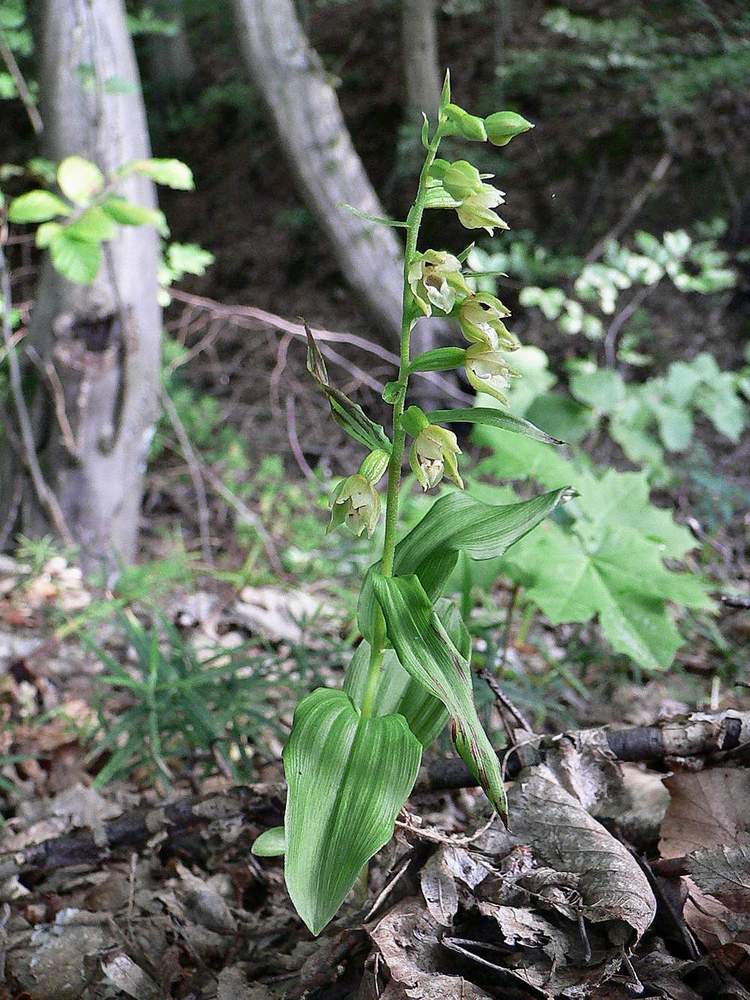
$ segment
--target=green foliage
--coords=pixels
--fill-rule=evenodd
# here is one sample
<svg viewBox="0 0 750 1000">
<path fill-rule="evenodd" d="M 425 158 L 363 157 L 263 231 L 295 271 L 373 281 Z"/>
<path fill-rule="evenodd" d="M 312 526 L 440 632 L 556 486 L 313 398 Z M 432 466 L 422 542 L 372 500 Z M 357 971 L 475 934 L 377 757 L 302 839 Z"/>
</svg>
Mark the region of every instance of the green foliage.
<svg viewBox="0 0 750 1000">
<path fill-rule="evenodd" d="M 202 276 L 213 263 L 215 258 L 213 254 L 196 244 L 184 244 L 176 242 L 167 244 L 163 251 L 159 269 L 159 302 L 164 308 L 170 304 L 169 288 L 183 278 L 187 274 Z"/>
<path fill-rule="evenodd" d="M 88 644 L 107 671 L 98 681 L 105 688 L 98 708 L 98 726 L 91 739 L 93 745 L 87 759 L 102 762 L 95 781 L 99 786 L 142 769 L 170 787 L 178 768 L 204 758 L 208 747 L 218 752 L 236 780 L 247 780 L 252 770 L 245 744 L 276 725 L 268 697 L 274 685 L 273 659 L 265 654 L 248 655 L 246 649 L 220 649 L 202 660 L 174 627 L 164 621 L 160 629 L 143 627 L 131 613 L 120 618 L 123 635 L 135 656 L 133 668 L 122 665 L 102 648 L 89 640 Z M 125 697 L 128 704 L 113 723 L 110 712 L 111 700 Z M 203 768 L 213 770 L 213 758 Z"/>
<path fill-rule="evenodd" d="M 38 163 L 32 171 L 51 186 L 55 185 L 64 198 L 53 191 L 37 188 L 11 200 L 8 210 L 9 221 L 20 224 L 37 224 L 36 243 L 39 248 L 48 249 L 53 266 L 64 277 L 77 284 L 91 284 L 99 272 L 103 257 L 103 244 L 115 237 L 119 225 L 154 225 L 163 236 L 169 233 L 164 215 L 157 209 L 131 203 L 116 194 L 117 184 L 133 174 L 149 177 L 157 183 L 181 190 L 193 189 L 192 171 L 183 163 L 174 159 L 148 159 L 133 161 L 120 167 L 111 178 L 105 178 L 97 165 L 75 154 L 62 160 L 51 177 L 44 163 Z"/>
<path fill-rule="evenodd" d="M 532 478 L 549 487 L 573 480 L 580 495 L 565 508 L 565 516 L 545 523 L 540 530 L 522 541 L 489 573 L 501 571 L 526 589 L 527 597 L 539 606 L 552 623 L 586 622 L 598 617 L 601 629 L 615 651 L 622 652 L 649 671 L 667 668 L 684 640 L 668 612 L 669 601 L 684 607 L 709 609 L 708 584 L 697 574 L 676 572 L 663 565 L 665 559 L 682 559 L 696 544 L 691 534 L 673 521 L 671 514 L 650 504 L 648 481 L 644 473 L 602 472 L 576 464 L 542 443 L 512 437 L 505 431 L 482 427 L 475 432 L 480 442 L 493 448 L 493 455 L 481 463 L 476 472 L 522 480 Z M 486 486 L 482 492 L 492 498 L 496 488 Z"/>
</svg>

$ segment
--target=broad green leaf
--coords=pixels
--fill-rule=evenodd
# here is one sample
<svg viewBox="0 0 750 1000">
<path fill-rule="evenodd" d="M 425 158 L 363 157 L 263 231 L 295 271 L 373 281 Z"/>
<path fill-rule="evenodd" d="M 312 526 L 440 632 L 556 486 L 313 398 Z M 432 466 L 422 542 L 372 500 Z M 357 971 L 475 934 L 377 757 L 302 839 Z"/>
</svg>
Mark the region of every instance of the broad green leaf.
<svg viewBox="0 0 750 1000">
<path fill-rule="evenodd" d="M 373 711 L 376 716 L 399 714 L 405 718 L 410 728 L 425 749 L 431 745 L 446 725 L 449 715 L 443 704 L 404 670 L 393 649 L 385 649 Z M 363 639 L 352 657 L 346 672 L 344 689 L 360 709 L 366 689 L 371 645 Z M 435 603 L 435 612 L 455 646 L 467 660 L 470 656 L 471 639 L 458 610 L 452 602 L 442 598 Z"/>
<path fill-rule="evenodd" d="M 71 207 L 59 197 L 51 192 L 40 189 L 28 192 L 12 200 L 9 205 L 8 216 L 9 220 L 14 223 L 36 223 L 45 222 L 56 217 L 69 215 Z"/>
<path fill-rule="evenodd" d="M 406 228 L 408 223 L 390 218 L 377 216 L 363 211 L 347 203 L 342 202 L 339 207 L 345 209 L 358 218 L 375 224 L 389 227 Z"/>
<path fill-rule="evenodd" d="M 468 659 L 460 653 L 450 638 L 433 608 L 430 599 L 416 576 L 387 577 L 377 574 L 373 580 L 375 593 L 385 619 L 387 635 L 404 669 L 446 707 L 451 717 L 454 742 L 459 753 L 485 792 L 494 809 L 502 816 L 506 816 L 507 808 L 500 765 L 494 750 L 478 718 L 473 699 L 471 673 Z"/>
<path fill-rule="evenodd" d="M 527 597 L 536 603 L 553 623 L 586 622 L 598 615 L 602 630 L 614 649 L 629 656 L 649 671 L 667 668 L 683 641 L 666 608 L 666 600 L 672 600 L 684 606 L 709 608 L 705 583 L 691 574 L 671 572 L 663 566 L 658 546 L 637 531 L 626 527 L 609 526 L 607 530 L 588 535 L 585 522 L 568 533 L 550 521 L 505 558 L 512 577 L 526 586 Z"/>
<path fill-rule="evenodd" d="M 119 170 L 120 175 L 135 173 L 149 178 L 158 184 L 179 190 L 194 190 L 194 181 L 192 172 L 188 166 L 180 160 L 169 158 L 152 158 L 132 161 Z"/>
<path fill-rule="evenodd" d="M 560 440 L 549 435 L 529 421 L 503 410 L 492 407 L 474 407 L 463 409 L 430 411 L 427 416 L 431 423 L 446 423 L 463 422 L 497 427 L 510 432 L 527 436 L 535 440 L 550 444 L 559 445 L 564 443 Z"/>
<path fill-rule="evenodd" d="M 576 466 L 561 454 L 560 450 L 528 437 L 521 437 L 502 429 L 488 426 L 477 426 L 472 436 L 477 443 L 492 449 L 493 454 L 480 462 L 477 472 L 506 480 L 520 480 L 535 479 L 547 488 L 556 487 L 576 481 Z"/>
<path fill-rule="evenodd" d="M 542 521 L 560 504 L 571 498 L 571 491 L 566 487 L 520 503 L 496 506 L 484 503 L 463 492 L 451 492 L 439 498 L 423 518 L 396 546 L 394 568 L 395 575 L 416 574 L 427 593 L 434 599 L 439 596 L 456 563 L 460 550 L 475 559 L 483 560 L 499 556 Z M 371 639 L 374 625 L 375 601 L 371 580 L 378 569 L 376 564 L 368 571 L 360 596 L 358 614 L 359 626 L 364 638 Z"/>
<path fill-rule="evenodd" d="M 57 170 L 57 183 L 64 194 L 72 201 L 78 205 L 87 205 L 104 189 L 105 179 L 100 169 L 93 163 L 79 156 L 69 156 L 62 161 Z"/>
<path fill-rule="evenodd" d="M 540 427 L 553 431 L 568 443 L 578 443 L 596 426 L 598 419 L 597 414 L 589 407 L 564 394 L 553 391 L 541 394 L 531 402 L 526 411 L 526 417 Z"/>
<path fill-rule="evenodd" d="M 54 222 L 45 222 L 38 226 L 36 233 L 35 240 L 36 246 L 41 249 L 47 248 L 54 237 L 62 231 L 63 227 L 60 223 Z"/>
<path fill-rule="evenodd" d="M 82 284 L 89 284 L 94 280 L 100 268 L 102 259 L 102 250 L 100 244 L 70 238 L 64 230 L 51 238 L 49 246 L 50 255 L 54 267 L 62 276 L 75 283 Z"/>
<path fill-rule="evenodd" d="M 66 236 L 71 239 L 85 242 L 98 243 L 111 239 L 116 234 L 116 227 L 114 222 L 102 208 L 95 206 L 86 210 L 77 220 L 66 227 Z"/>
<path fill-rule="evenodd" d="M 104 201 L 101 207 L 117 224 L 136 226 L 147 224 L 153 225 L 163 237 L 169 236 L 169 230 L 163 212 L 157 209 L 144 206 L 130 202 L 124 198 L 112 196 Z"/>
<path fill-rule="evenodd" d="M 590 371 L 579 371 L 572 375 L 570 381 L 570 388 L 573 395 L 582 402 L 603 413 L 608 413 L 615 409 L 624 401 L 626 389 L 622 376 L 616 371 L 609 369 L 597 369 Z"/>
<path fill-rule="evenodd" d="M 283 826 L 268 829 L 258 836 L 254 842 L 251 849 L 252 854 L 261 857 L 271 857 L 280 856 L 285 853 L 286 847 L 285 831 Z"/>
<path fill-rule="evenodd" d="M 382 426 L 377 424 L 368 417 L 362 408 L 343 393 L 329 383 L 324 359 L 315 341 L 309 326 L 305 323 L 308 347 L 307 356 L 307 368 L 328 399 L 332 414 L 337 423 L 355 440 L 370 450 L 383 450 L 390 454 L 391 443 Z"/>
<path fill-rule="evenodd" d="M 455 369 L 464 366 L 466 350 L 461 348 L 453 347 L 443 347 L 424 352 L 413 360 L 410 367 L 411 372 L 438 371 L 443 371 Z"/>
<path fill-rule="evenodd" d="M 293 904 L 312 933 L 317 935 L 334 916 L 366 862 L 391 838 L 396 817 L 414 786 L 421 759 L 421 747 L 401 715 L 363 719 L 345 692 L 319 688 L 304 699 L 295 710 L 292 732 L 282 755 L 288 790 L 285 818 L 286 845 L 285 879 Z"/>
</svg>

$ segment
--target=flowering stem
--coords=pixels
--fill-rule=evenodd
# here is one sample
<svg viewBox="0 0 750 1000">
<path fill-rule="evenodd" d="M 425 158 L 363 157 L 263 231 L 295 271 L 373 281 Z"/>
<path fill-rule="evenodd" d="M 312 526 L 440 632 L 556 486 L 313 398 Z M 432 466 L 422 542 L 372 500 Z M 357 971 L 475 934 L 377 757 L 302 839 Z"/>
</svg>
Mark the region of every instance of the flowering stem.
<svg viewBox="0 0 750 1000">
<path fill-rule="evenodd" d="M 424 211 L 430 169 L 435 159 L 442 136 L 440 122 L 428 147 L 421 173 L 415 199 L 407 217 L 404 263 L 402 320 L 400 346 L 399 391 L 393 406 L 393 440 L 388 470 L 385 521 L 385 533 L 380 573 L 392 577 L 398 524 L 399 492 L 406 436 L 402 422 L 409 379 L 410 359 L 410 337 L 414 312 L 413 296 L 409 283 L 409 270 L 417 248 L 419 231 Z M 386 638 L 384 617 L 377 607 L 366 687 L 361 712 L 363 718 L 369 718 L 373 712 Z"/>
</svg>

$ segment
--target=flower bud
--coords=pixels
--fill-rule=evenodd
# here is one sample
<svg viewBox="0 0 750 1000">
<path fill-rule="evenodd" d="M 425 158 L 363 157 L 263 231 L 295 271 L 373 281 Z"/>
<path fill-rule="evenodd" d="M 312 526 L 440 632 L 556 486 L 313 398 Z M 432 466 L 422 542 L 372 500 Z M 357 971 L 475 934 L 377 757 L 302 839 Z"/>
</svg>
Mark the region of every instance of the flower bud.
<svg viewBox="0 0 750 1000">
<path fill-rule="evenodd" d="M 447 314 L 451 312 L 456 302 L 457 293 L 468 295 L 472 293 L 462 274 L 462 266 L 458 258 L 444 251 L 427 250 L 423 253 L 416 253 L 410 265 L 408 275 L 409 284 L 419 309 L 427 316 L 431 315 L 433 305 Z"/>
<path fill-rule="evenodd" d="M 467 161 L 461 160 L 449 164 L 445 169 L 442 175 L 443 186 L 450 196 L 458 201 L 462 201 L 474 194 L 481 192 L 484 186 L 479 170 Z"/>
<path fill-rule="evenodd" d="M 511 377 L 515 377 L 519 374 L 512 369 L 500 352 L 493 350 L 488 350 L 484 344 L 477 343 L 471 346 L 466 352 L 465 369 L 468 380 L 477 392 L 481 392 L 491 395 L 504 404 L 508 403 L 503 391 L 508 389 Z"/>
<path fill-rule="evenodd" d="M 483 344 L 488 350 L 516 350 L 520 345 L 514 334 L 509 331 L 502 320 L 510 314 L 510 310 L 492 294 L 485 292 L 480 292 L 465 299 L 459 307 L 458 317 L 463 335 L 468 342 L 474 344 Z"/>
<path fill-rule="evenodd" d="M 380 497 L 373 485 L 364 475 L 358 473 L 347 478 L 334 490 L 331 518 L 328 529 L 329 531 L 338 526 L 343 524 L 359 537 L 366 528 L 368 536 L 372 535 L 379 520 L 381 507 Z"/>
<path fill-rule="evenodd" d="M 425 491 L 438 485 L 445 475 L 462 490 L 464 485 L 458 471 L 457 457 L 461 452 L 454 433 L 442 427 L 430 424 L 417 435 L 410 451 L 410 465 L 419 483 Z"/>
<path fill-rule="evenodd" d="M 516 113 L 508 111 L 494 113 L 486 118 L 484 122 L 488 139 L 494 146 L 505 146 L 512 138 L 533 128 L 534 125 Z"/>
<path fill-rule="evenodd" d="M 477 141 L 486 141 L 487 135 L 483 119 L 470 114 L 457 105 L 449 103 L 444 107 L 442 112 L 444 121 L 443 134 L 448 135 L 460 135 L 468 140 Z"/>
<path fill-rule="evenodd" d="M 390 459 L 389 453 L 382 449 L 375 449 L 368 454 L 362 462 L 359 469 L 359 474 L 369 481 L 373 486 L 377 484 L 385 473 L 387 469 Z"/>
<path fill-rule="evenodd" d="M 503 193 L 491 185 L 482 183 L 480 189 L 467 196 L 456 209 L 459 220 L 464 227 L 470 229 L 484 228 L 492 236 L 496 227 L 505 230 L 509 229 L 507 223 L 496 214 L 493 209 L 504 202 Z"/>
</svg>

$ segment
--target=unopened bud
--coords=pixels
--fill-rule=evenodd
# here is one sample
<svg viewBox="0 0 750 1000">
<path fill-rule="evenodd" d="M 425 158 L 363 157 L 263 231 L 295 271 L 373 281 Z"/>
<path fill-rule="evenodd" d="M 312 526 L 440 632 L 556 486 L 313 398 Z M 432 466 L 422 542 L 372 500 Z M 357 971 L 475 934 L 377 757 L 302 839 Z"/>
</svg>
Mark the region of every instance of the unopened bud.
<svg viewBox="0 0 750 1000">
<path fill-rule="evenodd" d="M 376 485 L 385 473 L 389 463 L 390 457 L 389 453 L 382 449 L 375 449 L 368 454 L 362 462 L 359 469 L 359 474 L 369 481 L 372 485 Z"/>
<path fill-rule="evenodd" d="M 474 141 L 486 141 L 487 135 L 483 118 L 472 115 L 457 105 L 448 103 L 443 110 L 442 114 L 444 119 L 443 126 L 443 135 L 460 135 L 464 138 Z"/>
<path fill-rule="evenodd" d="M 484 120 L 488 140 L 495 146 L 503 146 L 509 143 L 512 138 L 533 128 L 535 126 L 516 112 L 505 111 L 492 114 Z"/>
<path fill-rule="evenodd" d="M 458 201 L 462 201 L 474 194 L 481 192 L 484 186 L 479 170 L 467 161 L 461 160 L 449 164 L 445 169 L 442 175 L 443 186 L 450 196 Z"/>
</svg>

